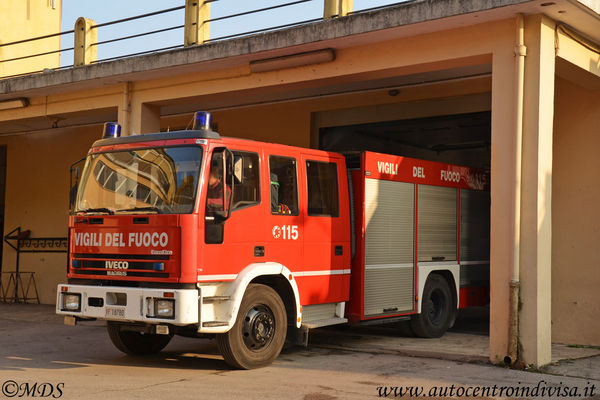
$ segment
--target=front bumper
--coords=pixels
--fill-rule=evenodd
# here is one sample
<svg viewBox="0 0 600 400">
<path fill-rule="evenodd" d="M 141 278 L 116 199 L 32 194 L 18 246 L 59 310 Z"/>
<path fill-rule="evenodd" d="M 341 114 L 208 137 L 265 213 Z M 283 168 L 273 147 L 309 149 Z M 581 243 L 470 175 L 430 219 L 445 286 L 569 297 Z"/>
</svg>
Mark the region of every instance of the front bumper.
<svg viewBox="0 0 600 400">
<path fill-rule="evenodd" d="M 96 286 L 60 284 L 57 291 L 56 314 L 84 318 L 91 318 L 115 321 L 134 322 L 141 322 L 155 324 L 169 324 L 181 326 L 199 324 L 199 291 L 195 289 L 161 289 Z M 154 303 L 157 299 L 173 301 L 173 317 L 162 317 L 154 315 Z M 78 310 L 71 310 L 63 309 L 63 297 L 69 295 L 79 295 L 80 306 Z"/>
</svg>

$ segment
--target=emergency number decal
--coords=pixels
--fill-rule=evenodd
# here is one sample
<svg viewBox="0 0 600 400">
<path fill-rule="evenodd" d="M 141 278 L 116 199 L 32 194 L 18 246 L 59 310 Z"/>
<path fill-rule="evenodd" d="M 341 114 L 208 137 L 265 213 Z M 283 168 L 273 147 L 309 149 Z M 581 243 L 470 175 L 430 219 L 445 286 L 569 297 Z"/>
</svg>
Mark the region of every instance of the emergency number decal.
<svg viewBox="0 0 600 400">
<path fill-rule="evenodd" d="M 272 234 L 275 239 L 292 240 L 297 240 L 299 235 L 298 230 L 298 225 L 283 225 L 281 226 L 274 226 L 272 230 Z"/>
</svg>

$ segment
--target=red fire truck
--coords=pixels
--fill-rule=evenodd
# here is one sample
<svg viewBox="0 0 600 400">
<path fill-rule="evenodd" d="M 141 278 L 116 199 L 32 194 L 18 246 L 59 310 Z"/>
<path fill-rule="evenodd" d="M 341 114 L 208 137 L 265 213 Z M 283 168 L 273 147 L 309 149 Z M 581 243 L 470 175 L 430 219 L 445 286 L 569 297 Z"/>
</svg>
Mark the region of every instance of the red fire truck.
<svg viewBox="0 0 600 400">
<path fill-rule="evenodd" d="M 216 337 L 221 354 L 230 366 L 248 369 L 270 364 L 279 354 L 287 335 L 295 333 L 307 341 L 308 329 L 341 323 L 360 324 L 408 319 L 416 336 L 439 337 L 453 324 L 457 308 L 487 303 L 489 286 L 489 176 L 483 170 L 370 152 L 347 155 L 303 148 L 222 137 L 211 129 L 210 113 L 195 114 L 194 129 L 123 137 L 117 124 L 105 123 L 104 137 L 94 143 L 88 154 L 69 221 L 68 283 L 58 285 L 56 310 L 70 326 L 87 319 L 106 319 L 109 337 L 118 349 L 128 354 L 152 354 L 164 348 L 174 334 L 196 337 Z"/>
</svg>

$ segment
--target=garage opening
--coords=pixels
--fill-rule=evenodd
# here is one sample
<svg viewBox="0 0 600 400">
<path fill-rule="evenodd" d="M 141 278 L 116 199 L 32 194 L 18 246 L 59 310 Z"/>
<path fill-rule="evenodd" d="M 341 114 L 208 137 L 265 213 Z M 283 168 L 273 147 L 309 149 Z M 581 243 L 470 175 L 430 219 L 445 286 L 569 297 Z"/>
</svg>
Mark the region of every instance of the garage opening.
<svg viewBox="0 0 600 400">
<path fill-rule="evenodd" d="M 357 167 L 358 158 L 351 155 L 365 151 L 370 151 L 477 168 L 490 172 L 491 160 L 491 111 L 460 114 L 340 126 L 319 128 L 319 149 L 347 154 L 350 168 Z M 467 307 L 470 302 L 462 302 L 469 296 L 476 299 L 473 304 L 489 303 L 489 240 L 490 234 L 489 207 L 489 193 L 485 193 L 484 199 L 470 200 L 461 197 L 463 214 L 460 223 L 471 231 L 468 235 L 461 232 L 461 248 L 467 240 L 471 248 L 476 250 L 469 253 L 461 251 L 460 264 L 460 285 L 461 307 L 452 331 L 487 336 L 489 332 L 489 306 Z M 473 201 L 468 210 L 481 216 L 476 222 L 465 225 L 467 210 L 464 206 L 466 200 Z M 401 332 L 408 334 L 409 330 L 403 328 Z M 382 328 L 366 328 L 375 329 L 380 333 Z"/>
<path fill-rule="evenodd" d="M 319 148 L 323 150 L 347 153 L 363 151 L 370 151 L 479 168 L 490 170 L 491 118 L 491 111 L 462 114 L 354 125 L 321 128 L 319 132 Z"/>
</svg>

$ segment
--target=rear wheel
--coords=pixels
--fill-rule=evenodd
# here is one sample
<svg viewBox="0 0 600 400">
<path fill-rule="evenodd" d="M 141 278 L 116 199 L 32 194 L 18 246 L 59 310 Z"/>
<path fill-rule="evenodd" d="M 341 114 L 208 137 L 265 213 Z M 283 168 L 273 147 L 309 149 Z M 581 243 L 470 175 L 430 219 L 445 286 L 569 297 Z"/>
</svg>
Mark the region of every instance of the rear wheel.
<svg viewBox="0 0 600 400">
<path fill-rule="evenodd" d="M 411 329 L 416 336 L 427 338 L 434 338 L 441 337 L 451 325 L 453 321 L 454 311 L 453 301 L 449 286 L 445 278 L 438 274 L 430 274 L 427 280 L 423 291 L 421 313 L 414 315 L 411 319 Z"/>
<path fill-rule="evenodd" d="M 284 344 L 287 328 L 287 318 L 284 305 L 278 294 L 270 287 L 260 284 L 249 284 L 241 304 L 234 326 L 226 333 L 216 335 L 219 349 L 227 364 L 235 368 L 250 369 L 265 366 L 273 362 L 279 354 Z"/>
<path fill-rule="evenodd" d="M 117 349 L 127 354 L 134 355 L 150 355 L 160 352 L 170 341 L 172 337 L 171 335 L 145 334 L 133 331 L 121 330 L 120 325 L 109 321 L 107 324 L 107 328 L 110 339 Z"/>
</svg>

